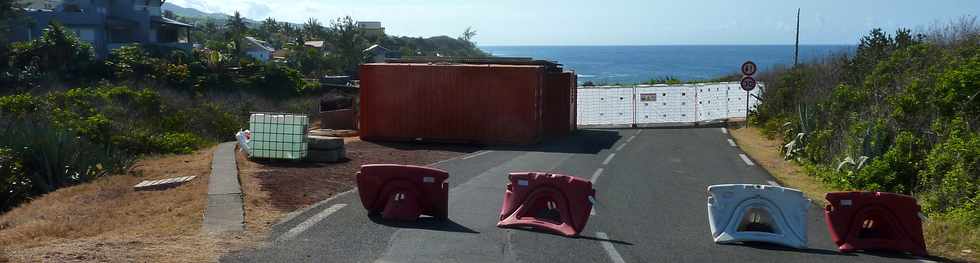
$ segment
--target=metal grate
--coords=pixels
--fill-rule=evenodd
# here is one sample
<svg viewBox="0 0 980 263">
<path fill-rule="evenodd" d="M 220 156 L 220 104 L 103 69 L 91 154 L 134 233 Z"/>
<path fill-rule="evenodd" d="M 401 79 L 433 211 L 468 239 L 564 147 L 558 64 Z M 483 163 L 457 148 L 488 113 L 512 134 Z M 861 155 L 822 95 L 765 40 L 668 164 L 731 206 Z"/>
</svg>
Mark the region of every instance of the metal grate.
<svg viewBox="0 0 980 263">
<path fill-rule="evenodd" d="M 309 125 L 308 117 L 305 115 L 285 113 L 265 113 L 258 112 L 250 114 L 249 127 L 251 135 L 249 154 L 250 158 L 269 159 L 276 159 L 297 160 L 306 158 L 308 153 L 308 148 L 306 135 Z"/>
</svg>

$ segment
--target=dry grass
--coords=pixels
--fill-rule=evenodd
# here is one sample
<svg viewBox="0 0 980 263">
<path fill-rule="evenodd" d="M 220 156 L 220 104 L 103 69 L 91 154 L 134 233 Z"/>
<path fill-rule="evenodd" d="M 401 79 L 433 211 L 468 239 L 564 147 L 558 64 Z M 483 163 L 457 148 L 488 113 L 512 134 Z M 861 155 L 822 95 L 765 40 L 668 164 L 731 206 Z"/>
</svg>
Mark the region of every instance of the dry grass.
<svg viewBox="0 0 980 263">
<path fill-rule="evenodd" d="M 830 187 L 805 173 L 799 165 L 783 159 L 779 152 L 783 142 L 778 140 L 768 139 L 758 128 L 748 128 L 730 129 L 730 133 L 741 149 L 779 181 L 781 185 L 801 190 L 811 199 L 824 206 L 828 203 L 824 198 L 825 193 L 838 190 Z M 923 224 L 925 239 L 930 253 L 942 257 L 947 260 L 970 262 L 980 262 L 980 230 L 962 223 L 944 218 L 932 218 Z"/>
<path fill-rule="evenodd" d="M 812 177 L 808 176 L 802 168 L 796 164 L 783 159 L 778 150 L 783 146 L 782 141 L 768 139 L 761 131 L 756 128 L 750 127 L 748 128 L 729 129 L 732 136 L 740 148 L 761 166 L 769 172 L 776 179 L 778 183 L 784 186 L 801 190 L 805 193 L 807 197 L 824 207 L 828 203 L 824 198 L 825 193 L 834 191 L 833 189 Z"/>
<path fill-rule="evenodd" d="M 206 204 L 207 179 L 210 173 L 212 148 L 189 155 L 148 158 L 137 163 L 127 175 L 104 177 L 89 183 L 62 189 L 36 199 L 0 216 L 0 246 L 6 249 L 9 257 L 14 261 L 47 262 L 86 261 L 114 261 L 194 262 L 213 261 L 218 252 L 218 244 L 208 237 L 200 234 L 202 217 Z M 199 177 L 182 186 L 162 191 L 135 192 L 131 187 L 142 180 L 146 180 L 191 175 Z"/>
</svg>

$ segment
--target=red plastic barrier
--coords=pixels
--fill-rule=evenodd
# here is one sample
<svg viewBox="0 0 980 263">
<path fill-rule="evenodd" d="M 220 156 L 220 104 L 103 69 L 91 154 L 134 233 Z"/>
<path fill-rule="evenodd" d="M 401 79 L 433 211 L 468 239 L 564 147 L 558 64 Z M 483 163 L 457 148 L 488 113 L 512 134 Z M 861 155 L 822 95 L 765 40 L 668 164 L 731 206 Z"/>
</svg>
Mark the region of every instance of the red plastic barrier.
<svg viewBox="0 0 980 263">
<path fill-rule="evenodd" d="M 446 171 L 425 167 L 404 165 L 380 164 L 362 165 L 356 179 L 359 193 L 362 204 L 371 214 L 381 214 L 383 219 L 404 220 L 415 220 L 422 214 L 440 218 L 447 218 L 448 196 L 448 185 L 446 181 L 449 175 Z"/>
<path fill-rule="evenodd" d="M 918 256 L 926 256 L 927 252 L 923 236 L 921 222 L 919 216 L 920 208 L 913 197 L 899 194 L 878 192 L 836 192 L 827 194 L 826 198 L 830 203 L 825 209 L 825 217 L 833 239 L 841 252 L 851 252 L 861 250 L 883 250 L 901 252 L 909 252 Z"/>
<path fill-rule="evenodd" d="M 511 173 L 500 215 L 500 221 L 496 226 L 501 227 L 529 227 L 552 232 L 567 236 L 575 236 L 584 229 L 589 218 L 595 194 L 592 183 L 586 180 L 570 176 L 544 173 Z"/>
</svg>

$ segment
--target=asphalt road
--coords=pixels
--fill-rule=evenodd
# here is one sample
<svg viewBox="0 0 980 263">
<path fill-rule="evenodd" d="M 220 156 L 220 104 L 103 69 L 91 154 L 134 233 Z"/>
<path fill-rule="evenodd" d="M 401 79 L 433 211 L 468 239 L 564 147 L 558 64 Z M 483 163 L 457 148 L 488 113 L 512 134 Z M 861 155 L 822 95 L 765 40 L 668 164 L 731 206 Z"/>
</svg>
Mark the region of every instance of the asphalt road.
<svg viewBox="0 0 980 263">
<path fill-rule="evenodd" d="M 534 147 L 494 148 L 433 165 L 450 172 L 449 222 L 423 219 L 416 223 L 389 223 L 369 218 L 355 193 L 345 194 L 323 202 L 275 226 L 269 242 L 260 248 L 232 253 L 221 258 L 225 262 L 897 262 L 918 260 L 890 254 L 838 254 L 830 238 L 824 221 L 822 208 L 815 206 L 810 210 L 808 224 L 809 249 L 800 250 L 762 244 L 720 245 L 712 242 L 707 220 L 706 187 L 713 184 L 734 183 L 768 184 L 773 179 L 765 171 L 740 157 L 741 151 L 729 144 L 728 135 L 719 128 L 586 130 L 573 136 Z M 597 193 L 595 211 L 581 237 L 570 238 L 533 231 L 496 228 L 496 224 L 509 171 L 540 171 L 560 173 L 594 180 Z"/>
</svg>

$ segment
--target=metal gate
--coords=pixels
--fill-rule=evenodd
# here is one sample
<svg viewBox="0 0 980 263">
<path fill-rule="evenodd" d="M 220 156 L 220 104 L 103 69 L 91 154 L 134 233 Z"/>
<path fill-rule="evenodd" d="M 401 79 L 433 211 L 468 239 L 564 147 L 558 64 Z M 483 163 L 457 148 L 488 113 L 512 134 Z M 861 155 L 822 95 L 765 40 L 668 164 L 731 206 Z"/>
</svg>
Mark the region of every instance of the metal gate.
<svg viewBox="0 0 980 263">
<path fill-rule="evenodd" d="M 734 118 L 746 118 L 746 92 L 742 90 L 737 82 L 672 85 L 599 86 L 593 87 L 577 87 L 577 104 L 578 126 L 587 127 L 636 127 L 668 125 L 691 125 L 704 122 L 723 121 Z M 749 97 L 749 105 L 752 110 L 757 106 L 763 89 L 761 84 L 760 87 L 752 91 Z"/>
</svg>

